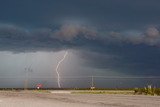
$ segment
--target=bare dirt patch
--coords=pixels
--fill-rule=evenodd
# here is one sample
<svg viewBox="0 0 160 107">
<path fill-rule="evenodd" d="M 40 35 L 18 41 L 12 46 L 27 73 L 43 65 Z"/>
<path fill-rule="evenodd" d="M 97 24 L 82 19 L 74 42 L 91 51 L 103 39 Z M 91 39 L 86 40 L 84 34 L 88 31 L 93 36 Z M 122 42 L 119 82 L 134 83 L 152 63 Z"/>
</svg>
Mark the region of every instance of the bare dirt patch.
<svg viewBox="0 0 160 107">
<path fill-rule="evenodd" d="M 30 91 L 0 91 L 0 107 L 43 107 L 160 107 L 160 97 L 158 96 L 153 96 L 135 95 L 124 95 L 98 94 L 75 94 L 57 93 L 40 92 Z"/>
</svg>

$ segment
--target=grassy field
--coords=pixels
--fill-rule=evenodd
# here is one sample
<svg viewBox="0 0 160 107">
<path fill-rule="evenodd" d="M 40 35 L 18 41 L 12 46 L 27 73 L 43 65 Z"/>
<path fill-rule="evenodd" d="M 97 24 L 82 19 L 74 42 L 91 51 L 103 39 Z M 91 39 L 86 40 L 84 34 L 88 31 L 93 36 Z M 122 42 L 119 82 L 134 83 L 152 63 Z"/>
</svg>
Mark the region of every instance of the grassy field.
<svg viewBox="0 0 160 107">
<path fill-rule="evenodd" d="M 134 94 L 134 90 L 73 90 L 72 93 L 75 94 L 122 94 L 126 95 L 131 94 L 133 95 Z"/>
<path fill-rule="evenodd" d="M 17 91 L 28 90 L 28 91 L 30 90 L 32 92 L 39 92 L 46 93 L 50 93 L 50 92 L 55 90 L 56 91 L 68 91 L 73 94 L 116 94 L 131 95 L 160 95 L 160 88 L 150 87 L 152 86 L 148 86 L 143 88 L 125 89 L 93 89 L 95 90 L 87 89 L 54 89 L 52 88 L 48 89 L 44 89 L 36 90 L 38 89 L 33 89 L 29 88 L 31 89 L 15 88 L 1 88 L 0 90 L 3 91 Z"/>
</svg>

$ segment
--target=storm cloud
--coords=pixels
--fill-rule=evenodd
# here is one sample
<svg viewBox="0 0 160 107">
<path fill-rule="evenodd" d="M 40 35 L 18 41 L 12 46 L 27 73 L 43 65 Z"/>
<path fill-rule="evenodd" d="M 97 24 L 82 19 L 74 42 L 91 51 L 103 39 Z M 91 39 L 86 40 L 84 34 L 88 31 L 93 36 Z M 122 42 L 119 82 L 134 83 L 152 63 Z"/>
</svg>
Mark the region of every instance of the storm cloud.
<svg viewBox="0 0 160 107">
<path fill-rule="evenodd" d="M 105 69 L 110 69 L 122 72 L 126 74 L 147 75 L 151 75 L 151 74 L 155 75 L 160 74 L 156 71 L 159 69 L 158 63 L 160 63 L 158 59 L 160 52 L 159 48 L 160 40 L 160 36 L 158 28 L 152 26 L 147 28 L 142 31 L 138 31 L 134 30 L 119 32 L 107 31 L 109 32 L 103 31 L 93 30 L 92 27 L 84 26 L 75 24 L 65 24 L 60 26 L 55 29 L 47 28 L 35 29 L 29 30 L 25 28 L 19 27 L 15 25 L 9 25 L 1 24 L 0 29 L 0 45 L 1 43 L 0 50 L 3 51 L 9 51 L 18 53 L 23 52 L 49 51 L 57 51 L 70 49 L 75 50 L 81 50 L 78 54 L 82 59 L 86 60 L 83 66 L 90 66 L 94 68 Z M 142 68 L 146 72 L 139 72 Z"/>
<path fill-rule="evenodd" d="M 89 74 L 92 70 L 96 72 L 95 74 L 98 75 L 101 70 L 106 76 L 108 74 L 108 70 L 115 73 L 126 75 L 137 75 L 150 76 L 148 75 L 159 76 L 160 74 L 159 70 L 160 56 L 160 13 L 159 15 L 160 7 L 160 1 L 156 0 L 123 0 L 119 1 L 115 0 L 95 0 L 93 1 L 79 0 L 18 0 L 10 1 L 12 0 L 2 0 L 0 4 L 0 51 L 8 52 L 14 55 L 19 55 L 23 53 L 25 54 L 41 52 L 57 52 L 61 51 L 68 50 L 74 51 L 75 62 L 80 62 L 76 65 L 73 65 L 80 69 L 73 69 L 76 73 Z"/>
<path fill-rule="evenodd" d="M 1 45 L 0 50 L 8 51 L 12 51 L 13 50 L 18 52 L 19 51 L 23 51 L 27 50 L 31 51 L 48 50 L 54 50 L 68 48 L 81 48 L 81 47 L 86 48 L 95 48 L 93 47 L 91 46 L 95 44 L 98 46 L 96 48 L 102 45 L 102 49 L 108 46 L 109 45 L 116 45 L 130 43 L 133 45 L 142 45 L 155 46 L 158 48 L 160 44 L 160 34 L 159 30 L 155 27 L 149 27 L 143 31 L 130 30 L 126 31 L 117 32 L 113 31 L 107 31 L 99 30 L 99 31 L 94 28 L 88 26 L 77 24 L 64 24 L 56 28 L 47 28 L 33 29 L 31 30 L 14 25 L 2 24 L 0 26 L 0 43 Z"/>
</svg>

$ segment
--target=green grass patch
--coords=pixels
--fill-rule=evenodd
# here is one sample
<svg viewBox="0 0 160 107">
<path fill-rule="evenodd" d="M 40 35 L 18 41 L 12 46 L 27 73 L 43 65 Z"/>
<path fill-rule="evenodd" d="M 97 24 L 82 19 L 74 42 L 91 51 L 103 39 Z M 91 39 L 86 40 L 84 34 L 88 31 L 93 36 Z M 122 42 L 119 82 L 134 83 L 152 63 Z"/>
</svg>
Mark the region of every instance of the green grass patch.
<svg viewBox="0 0 160 107">
<path fill-rule="evenodd" d="M 133 96 L 134 92 L 133 90 L 84 90 L 78 91 L 79 90 L 71 92 L 74 94 L 127 94 L 125 95 L 132 94 Z"/>
</svg>

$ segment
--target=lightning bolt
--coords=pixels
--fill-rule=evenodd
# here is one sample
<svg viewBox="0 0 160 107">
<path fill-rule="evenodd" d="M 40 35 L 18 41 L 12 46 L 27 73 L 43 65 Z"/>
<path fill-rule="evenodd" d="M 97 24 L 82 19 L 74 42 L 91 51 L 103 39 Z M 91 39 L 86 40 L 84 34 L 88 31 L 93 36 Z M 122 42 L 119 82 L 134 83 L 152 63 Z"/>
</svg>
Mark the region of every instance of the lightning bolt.
<svg viewBox="0 0 160 107">
<path fill-rule="evenodd" d="M 60 65 L 65 59 L 68 53 L 68 51 L 66 51 L 63 57 L 58 63 L 55 70 L 56 70 L 57 75 L 57 79 L 58 87 L 61 88 L 60 79 L 60 75 L 58 70 Z"/>
</svg>

